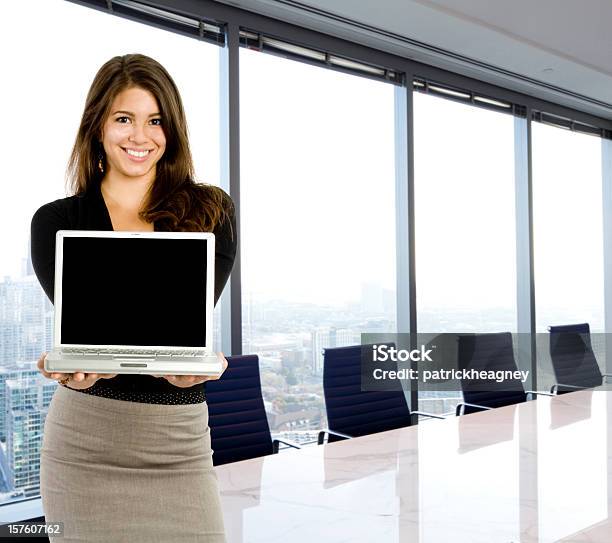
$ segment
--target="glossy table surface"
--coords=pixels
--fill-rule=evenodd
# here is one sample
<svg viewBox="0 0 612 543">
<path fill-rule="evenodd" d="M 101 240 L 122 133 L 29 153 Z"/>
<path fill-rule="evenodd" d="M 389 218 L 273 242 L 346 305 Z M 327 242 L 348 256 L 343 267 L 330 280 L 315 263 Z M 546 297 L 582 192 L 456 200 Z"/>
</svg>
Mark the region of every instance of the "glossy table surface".
<svg viewBox="0 0 612 543">
<path fill-rule="evenodd" d="M 368 542 L 453 543 L 612 542 L 612 391 L 580 391 L 552 398 L 542 397 L 526 403 L 444 420 L 424 420 L 415 426 L 321 446 L 308 446 L 300 450 L 282 450 L 280 454 L 217 467 L 228 542 Z"/>
</svg>

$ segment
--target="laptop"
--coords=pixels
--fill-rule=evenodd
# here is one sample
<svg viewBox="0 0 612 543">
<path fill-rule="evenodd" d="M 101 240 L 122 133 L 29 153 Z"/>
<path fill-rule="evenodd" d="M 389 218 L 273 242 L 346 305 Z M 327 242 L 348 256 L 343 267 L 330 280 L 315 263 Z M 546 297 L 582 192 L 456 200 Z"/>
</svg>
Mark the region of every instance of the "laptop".
<svg viewBox="0 0 612 543">
<path fill-rule="evenodd" d="M 215 236 L 211 233 L 171 232 L 138 232 L 61 230 L 56 233 L 54 328 L 54 344 L 44 363 L 45 370 L 51 372 L 82 372 L 140 374 L 206 375 L 219 376 L 222 372 L 222 363 L 212 349 L 214 296 Z"/>
</svg>

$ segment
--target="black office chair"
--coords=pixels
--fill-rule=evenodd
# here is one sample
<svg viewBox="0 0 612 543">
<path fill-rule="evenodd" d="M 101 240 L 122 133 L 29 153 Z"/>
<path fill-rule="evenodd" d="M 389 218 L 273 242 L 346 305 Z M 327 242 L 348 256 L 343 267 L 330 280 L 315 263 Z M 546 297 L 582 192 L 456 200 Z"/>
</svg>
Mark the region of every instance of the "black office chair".
<svg viewBox="0 0 612 543">
<path fill-rule="evenodd" d="M 211 445 L 213 452 L 213 464 L 218 465 L 277 453 L 281 443 L 294 448 L 301 448 L 297 445 L 286 440 L 272 439 L 262 397 L 258 355 L 227 356 L 228 366 L 219 380 L 206 381 L 205 394 L 208 407 L 211 436 Z"/>
<path fill-rule="evenodd" d="M 518 371 L 513 352 L 512 334 L 508 332 L 500 333 L 468 334 L 458 334 L 458 369 L 473 369 L 479 371 Z M 464 400 L 456 406 L 456 415 L 470 414 L 478 411 L 487 410 L 523 402 L 538 394 L 552 395 L 544 392 L 526 391 L 521 380 L 515 380 L 499 382 L 493 380 L 478 380 L 462 379 L 461 384 Z"/>
<path fill-rule="evenodd" d="M 403 391 L 361 391 L 361 363 L 362 349 L 371 349 L 373 345 L 357 345 L 324 349 L 323 387 L 329 428 L 319 431 L 317 443 L 323 445 L 326 434 L 331 442 L 399 428 L 411 425 L 411 415 L 419 415 L 442 419 L 445 417 L 419 411 L 410 412 Z"/>
<path fill-rule="evenodd" d="M 596 387 L 603 385 L 603 378 L 611 376 L 611 374 L 602 374 L 592 349 L 590 334 L 590 328 L 588 323 L 552 326 L 548 329 L 550 333 L 549 338 L 550 355 L 557 383 L 550 388 L 553 393 L 562 394 L 578 390 Z"/>
</svg>

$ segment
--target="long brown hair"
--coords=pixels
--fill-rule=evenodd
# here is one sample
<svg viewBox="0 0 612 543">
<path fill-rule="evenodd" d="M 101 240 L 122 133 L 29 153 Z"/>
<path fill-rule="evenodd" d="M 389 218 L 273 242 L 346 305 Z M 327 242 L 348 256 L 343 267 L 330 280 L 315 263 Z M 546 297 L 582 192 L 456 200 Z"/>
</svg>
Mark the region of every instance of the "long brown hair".
<svg viewBox="0 0 612 543">
<path fill-rule="evenodd" d="M 235 211 L 231 198 L 221 189 L 213 185 L 195 183 L 193 163 L 188 138 L 187 123 L 180 94 L 172 78 L 162 65 L 153 59 L 142 54 L 128 54 L 111 58 L 98 71 L 87 94 L 85 106 L 76 138 L 68 164 L 67 175 L 71 193 L 77 195 L 88 191 L 100 184 L 104 175 L 98 168 L 98 163 L 101 159 L 106 171 L 106 158 L 101 142 L 102 128 L 108 116 L 115 97 L 122 91 L 132 87 L 138 87 L 151 92 L 157 101 L 162 119 L 162 126 L 166 140 L 166 149 L 156 166 L 156 174 L 138 215 L 146 222 L 155 222 L 158 229 L 164 231 L 212 231 L 217 224 L 229 219 Z"/>
</svg>

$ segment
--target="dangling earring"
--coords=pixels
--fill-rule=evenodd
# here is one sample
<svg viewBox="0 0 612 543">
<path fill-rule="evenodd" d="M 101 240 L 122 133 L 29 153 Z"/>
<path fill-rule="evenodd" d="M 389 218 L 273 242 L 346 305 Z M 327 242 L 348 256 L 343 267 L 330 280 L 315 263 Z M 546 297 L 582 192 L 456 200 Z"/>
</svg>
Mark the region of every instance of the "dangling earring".
<svg viewBox="0 0 612 543">
<path fill-rule="evenodd" d="M 101 173 L 104 173 L 103 158 L 104 158 L 102 153 L 100 152 L 98 156 L 99 157 L 98 164 L 98 168 Z"/>
</svg>

